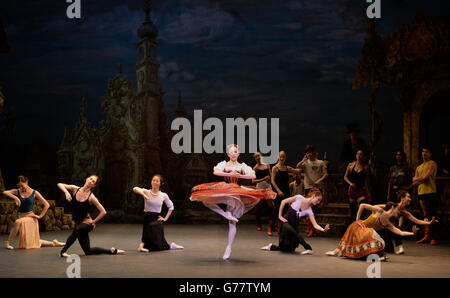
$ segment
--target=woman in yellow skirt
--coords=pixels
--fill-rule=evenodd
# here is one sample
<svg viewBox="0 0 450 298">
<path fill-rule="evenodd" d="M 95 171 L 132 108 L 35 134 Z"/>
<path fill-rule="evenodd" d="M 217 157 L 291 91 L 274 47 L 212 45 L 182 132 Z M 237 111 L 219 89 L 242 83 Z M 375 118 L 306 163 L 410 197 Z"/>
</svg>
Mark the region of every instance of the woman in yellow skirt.
<svg viewBox="0 0 450 298">
<path fill-rule="evenodd" d="M 3 192 L 4 195 L 14 200 L 19 208 L 19 217 L 15 222 L 10 232 L 10 234 L 5 246 L 8 249 L 13 250 L 14 248 L 11 244 L 18 233 L 19 237 L 17 248 L 30 249 L 34 248 L 63 246 L 65 244 L 55 240 L 51 241 L 41 240 L 39 233 L 39 226 L 38 219 L 41 219 L 45 214 L 49 208 L 49 204 L 38 191 L 32 189 L 28 184 L 28 178 L 22 175 L 18 177 L 17 185 L 18 189 L 8 190 Z M 34 199 L 37 198 L 44 206 L 40 215 L 33 214 Z"/>
<path fill-rule="evenodd" d="M 347 229 L 338 246 L 335 250 L 326 252 L 326 255 L 333 256 L 344 256 L 350 258 L 361 258 L 366 257 L 371 254 L 377 254 L 381 256 L 381 260 L 384 261 L 387 259 L 384 252 L 385 245 L 384 241 L 377 232 L 378 230 L 387 229 L 396 234 L 403 236 L 411 236 L 416 234 L 419 229 L 415 226 L 412 227 L 412 232 L 403 231 L 397 228 L 389 221 L 392 216 L 398 216 L 399 210 L 398 212 L 397 203 L 389 202 L 386 205 L 386 211 L 379 207 L 366 204 L 361 204 L 358 211 L 356 219 Z M 359 219 L 365 209 L 371 211 L 372 213 L 367 219 L 363 221 Z"/>
</svg>

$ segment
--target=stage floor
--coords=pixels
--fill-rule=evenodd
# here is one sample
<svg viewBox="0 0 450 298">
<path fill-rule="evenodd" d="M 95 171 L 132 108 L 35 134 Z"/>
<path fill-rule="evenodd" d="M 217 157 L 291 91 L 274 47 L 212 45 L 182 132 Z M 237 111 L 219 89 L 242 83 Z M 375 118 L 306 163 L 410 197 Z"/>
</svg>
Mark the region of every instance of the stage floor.
<svg viewBox="0 0 450 298">
<path fill-rule="evenodd" d="M 239 225 L 230 261 L 221 260 L 226 245 L 228 228 L 225 223 L 220 225 L 176 225 L 166 224 L 165 229 L 166 238 L 169 243 L 173 241 L 184 246 L 185 250 L 141 253 L 136 250 L 140 241 L 142 226 L 129 224 L 99 224 L 94 232 L 90 233 L 91 245 L 107 248 L 114 247 L 126 250 L 126 254 L 114 256 L 108 255 L 84 256 L 78 241 L 69 249 L 68 254 L 81 254 L 81 278 L 112 277 L 154 277 L 165 278 L 178 277 L 213 278 L 217 277 L 232 278 L 342 278 L 365 278 L 369 262 L 326 256 L 325 252 L 333 249 L 337 246 L 339 239 L 326 237 L 305 238 L 314 250 L 314 255 L 304 256 L 299 254 L 304 248 L 300 246 L 295 254 L 261 251 L 259 247 L 279 241 L 276 235 L 269 237 L 263 232 L 256 231 L 255 226 L 246 224 Z M 435 246 L 416 244 L 413 240 L 404 239 L 405 255 L 390 254 L 390 261 L 381 263 L 381 277 L 390 278 L 450 278 L 450 242 L 442 242 Z M 60 248 L 45 248 L 29 250 L 18 249 L 10 251 L 3 248 L 8 235 L 2 234 L 0 238 L 2 245 L 0 252 L 0 277 L 39 277 L 62 278 L 66 277 L 66 270 L 70 264 L 58 256 Z M 56 239 L 64 242 L 71 231 L 41 232 L 41 239 L 49 240 Z"/>
</svg>

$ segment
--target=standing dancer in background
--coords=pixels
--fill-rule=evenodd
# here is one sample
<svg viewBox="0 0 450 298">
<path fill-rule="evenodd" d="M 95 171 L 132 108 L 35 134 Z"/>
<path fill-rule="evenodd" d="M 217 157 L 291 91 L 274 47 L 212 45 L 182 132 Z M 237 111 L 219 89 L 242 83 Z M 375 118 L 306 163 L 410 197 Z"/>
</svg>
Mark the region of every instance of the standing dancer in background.
<svg viewBox="0 0 450 298">
<path fill-rule="evenodd" d="M 356 154 L 356 161 L 354 161 L 349 164 L 345 173 L 344 179 L 349 185 L 348 192 L 351 218 L 353 221 L 356 217 L 359 204 L 367 198 L 370 198 L 369 181 L 369 167 L 365 163 L 364 158 L 364 154 L 363 150 L 358 150 Z"/>
<path fill-rule="evenodd" d="M 301 195 L 305 195 L 304 180 L 302 177 L 302 175 L 298 173 L 294 173 L 293 176 L 294 181 L 293 181 L 289 184 L 290 190 L 290 196 Z"/>
<path fill-rule="evenodd" d="M 401 190 L 405 190 L 409 189 L 412 185 L 413 169 L 407 164 L 406 159 L 406 154 L 400 149 L 396 151 L 395 159 L 397 163 L 391 167 L 389 173 L 389 179 L 387 193 L 387 201 L 397 202 L 397 192 Z"/>
<path fill-rule="evenodd" d="M 66 243 L 62 243 L 55 239 L 52 241 L 41 240 L 39 232 L 39 224 L 38 220 L 42 218 L 46 213 L 49 207 L 49 203 L 44 198 L 38 191 L 34 190 L 28 185 L 29 181 L 27 177 L 20 175 L 17 179 L 17 185 L 18 189 L 14 189 L 5 191 L 2 193 L 7 197 L 13 199 L 19 208 L 19 218 L 14 223 L 11 229 L 10 234 L 6 243 L 5 248 L 11 250 L 15 249 L 11 244 L 18 233 L 19 235 L 19 239 L 17 248 L 28 249 L 44 247 L 53 247 L 62 246 Z M 33 211 L 35 197 L 44 205 L 40 215 L 36 215 Z"/>
<path fill-rule="evenodd" d="M 307 194 L 314 187 L 320 189 L 321 193 L 323 191 L 324 187 L 323 181 L 327 178 L 328 174 L 326 166 L 324 161 L 318 159 L 318 153 L 312 145 L 307 145 L 305 148 L 305 155 L 301 161 L 297 164 L 297 168 L 302 169 L 305 175 L 304 181 L 305 185 L 305 193 Z M 307 223 L 307 237 L 311 237 L 315 235 L 315 230 L 312 225 L 311 221 L 308 218 Z"/>
<path fill-rule="evenodd" d="M 271 170 L 270 165 L 262 162 L 262 155 L 260 152 L 256 152 L 253 156 L 257 164 L 253 168 L 256 178 L 251 180 L 254 185 L 255 183 L 257 188 L 268 189 L 272 189 L 271 182 Z M 262 230 L 261 220 L 261 216 L 260 211 L 262 202 L 260 202 L 255 206 L 255 211 L 257 230 L 260 231 Z M 272 200 L 266 200 L 267 203 L 270 209 L 274 208 L 274 204 Z"/>
<path fill-rule="evenodd" d="M 241 216 L 250 210 L 258 203 L 260 199 L 274 199 L 276 195 L 271 189 L 263 189 L 250 186 L 241 186 L 237 184 L 238 179 L 256 179 L 254 171 L 244 163 L 238 163 L 239 150 L 236 144 L 227 145 L 227 150 L 229 161 L 223 161 L 217 164 L 214 168 L 214 175 L 224 177 L 227 182 L 216 182 L 200 184 L 192 188 L 191 201 L 201 201 L 206 207 L 228 219 L 229 223 L 228 243 L 223 258 L 225 260 L 229 259 L 233 242 L 236 234 L 236 224 Z M 223 203 L 226 207 L 226 212 L 218 206 Z"/>
<path fill-rule="evenodd" d="M 116 248 L 106 249 L 95 247 L 91 248 L 90 245 L 89 233 L 95 229 L 97 223 L 106 213 L 104 208 L 92 192 L 92 189 L 95 188 L 98 183 L 99 179 L 97 175 L 91 175 L 86 178 L 85 184 L 81 187 L 74 185 L 70 185 L 62 183 L 58 183 L 57 185 L 60 190 L 64 192 L 66 199 L 70 202 L 73 209 L 73 219 L 75 222 L 75 227 L 72 233 L 68 238 L 65 245 L 60 253 L 60 257 L 70 257 L 66 252 L 77 239 L 86 255 L 111 254 L 111 255 L 122 254 L 125 252 Z M 100 212 L 94 220 L 90 217 L 89 213 L 90 205 L 94 205 Z"/>
<path fill-rule="evenodd" d="M 306 198 L 301 195 L 297 195 L 283 200 L 280 205 L 279 212 L 279 218 L 281 222 L 281 231 L 279 237 L 279 245 L 277 246 L 271 243 L 268 245 L 261 248 L 263 250 L 273 251 L 278 250 L 285 252 L 294 252 L 300 243 L 305 249 L 301 254 L 304 255 L 308 255 L 313 254 L 312 248 L 303 238 L 298 232 L 298 227 L 301 217 L 308 216 L 311 221 L 314 228 L 322 232 L 326 232 L 330 228 L 328 223 L 324 229 L 318 225 L 315 220 L 314 214 L 311 206 L 319 204 L 322 198 L 322 194 L 318 188 L 312 188 Z M 286 204 L 290 205 L 283 217 L 282 212 Z"/>
<path fill-rule="evenodd" d="M 272 228 L 276 229 L 279 234 L 280 228 L 276 226 L 280 204 L 282 200 L 290 196 L 289 179 L 289 173 L 295 173 L 299 174 L 302 172 L 298 169 L 295 169 L 289 166 L 285 165 L 285 163 L 287 156 L 284 151 L 280 151 L 277 164 L 272 168 L 272 173 L 271 182 L 277 193 L 277 197 L 275 200 L 275 207 L 273 210 L 271 220 L 269 221 L 269 225 L 267 233 L 270 237 L 272 234 Z M 284 212 L 281 213 L 284 214 Z"/>
<path fill-rule="evenodd" d="M 423 163 L 418 166 L 413 177 L 413 186 L 418 185 L 417 191 L 419 200 L 424 216 L 424 220 L 428 222 L 428 218 L 436 216 L 436 210 L 438 206 L 438 197 L 436 191 L 436 182 L 437 164 L 431 158 L 431 149 L 428 147 L 423 147 L 422 152 Z M 436 245 L 437 223 L 425 227 L 425 234 L 423 238 L 416 243 L 425 243 L 430 242 L 430 245 Z"/>
<path fill-rule="evenodd" d="M 144 199 L 145 206 L 144 211 L 145 212 L 142 237 L 142 241 L 137 249 L 142 252 L 165 250 L 172 250 L 183 249 L 183 247 L 172 242 L 170 247 L 164 236 L 164 231 L 163 222 L 166 222 L 169 218 L 174 209 L 174 205 L 166 193 L 160 191 L 161 186 L 165 184 L 164 183 L 162 176 L 157 174 L 152 177 L 150 190 L 134 186 L 133 191 L 137 194 L 141 195 Z M 168 207 L 168 211 L 165 217 L 160 216 L 163 202 Z"/>
</svg>

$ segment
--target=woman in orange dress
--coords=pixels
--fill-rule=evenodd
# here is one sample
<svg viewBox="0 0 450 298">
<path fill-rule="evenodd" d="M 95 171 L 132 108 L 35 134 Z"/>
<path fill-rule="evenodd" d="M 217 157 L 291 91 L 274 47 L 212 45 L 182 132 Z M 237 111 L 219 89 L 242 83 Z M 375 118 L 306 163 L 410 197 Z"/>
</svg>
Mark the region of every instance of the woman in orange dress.
<svg viewBox="0 0 450 298">
<path fill-rule="evenodd" d="M 386 205 L 386 211 L 379 207 L 366 204 L 361 204 L 358 211 L 356 219 L 347 229 L 338 246 L 335 250 L 326 252 L 326 255 L 333 256 L 344 256 L 350 258 L 361 258 L 366 257 L 371 254 L 376 254 L 380 255 L 382 261 L 387 260 L 384 252 L 385 242 L 377 232 L 378 230 L 387 229 L 396 234 L 403 236 L 412 236 L 416 234 L 419 229 L 415 226 L 412 227 L 412 232 L 403 231 L 397 228 L 389 221 L 392 216 L 398 216 L 399 212 L 397 204 L 389 201 Z M 373 213 L 367 219 L 363 221 L 359 220 L 359 219 L 365 208 Z"/>
<path fill-rule="evenodd" d="M 64 246 L 65 243 L 61 243 L 56 239 L 52 241 L 41 240 L 39 233 L 39 225 L 38 220 L 42 218 L 49 208 L 49 204 L 38 191 L 32 189 L 28 184 L 28 178 L 22 175 L 18 177 L 17 185 L 18 189 L 14 189 L 5 191 L 2 193 L 9 198 L 13 199 L 19 208 L 19 217 L 15 222 L 11 229 L 10 234 L 5 246 L 8 250 L 13 250 L 14 248 L 11 244 L 18 233 L 19 237 L 17 248 L 30 249 L 44 247 L 51 247 Z M 34 201 L 36 197 L 44 206 L 40 215 L 33 214 Z"/>
<path fill-rule="evenodd" d="M 262 189 L 251 186 L 241 186 L 237 183 L 239 179 L 252 179 L 256 178 L 255 173 L 252 168 L 243 163 L 238 163 L 239 150 L 236 144 L 227 145 L 227 150 L 229 161 L 223 161 L 217 164 L 214 168 L 214 175 L 224 177 L 227 182 L 217 182 L 200 184 L 192 188 L 191 201 L 201 201 L 206 207 L 228 219 L 229 223 L 228 244 L 222 259 L 226 260 L 230 258 L 231 249 L 236 233 L 236 224 L 241 216 L 256 206 L 261 199 L 275 199 L 276 193 L 269 189 Z M 225 211 L 219 207 L 219 203 L 227 206 Z"/>
</svg>

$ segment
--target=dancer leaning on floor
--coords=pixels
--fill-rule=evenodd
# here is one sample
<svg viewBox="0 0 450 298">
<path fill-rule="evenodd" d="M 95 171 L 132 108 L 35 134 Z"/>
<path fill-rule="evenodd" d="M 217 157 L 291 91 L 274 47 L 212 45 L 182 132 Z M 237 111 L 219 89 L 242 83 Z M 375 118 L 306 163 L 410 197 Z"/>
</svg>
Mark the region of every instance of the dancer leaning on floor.
<svg viewBox="0 0 450 298">
<path fill-rule="evenodd" d="M 387 260 L 384 250 L 385 246 L 385 242 L 377 232 L 378 230 L 387 229 L 396 234 L 403 236 L 412 236 L 416 234 L 418 230 L 417 226 L 412 226 L 413 232 L 406 232 L 397 228 L 390 222 L 390 218 L 399 215 L 398 207 L 396 203 L 392 202 L 387 202 L 385 209 L 367 204 L 360 204 L 356 219 L 347 229 L 338 246 L 335 250 L 326 252 L 327 255 L 332 256 L 344 256 L 350 258 L 361 258 L 366 257 L 371 254 L 376 254 L 380 255 L 382 261 Z M 371 211 L 372 213 L 366 220 L 362 221 L 359 219 L 365 209 Z"/>
<path fill-rule="evenodd" d="M 320 203 L 322 198 L 322 194 L 318 188 L 311 188 L 306 198 L 301 195 L 297 195 L 283 200 L 280 205 L 279 212 L 279 218 L 281 222 L 281 228 L 279 238 L 279 245 L 277 246 L 271 243 L 268 245 L 261 248 L 263 250 L 274 251 L 279 250 L 285 252 L 294 252 L 300 243 L 305 249 L 301 254 L 304 255 L 313 254 L 312 248 L 303 238 L 298 232 L 298 227 L 301 217 L 308 216 L 314 228 L 322 232 L 326 232 L 330 228 L 328 224 L 323 228 L 317 224 L 311 207 Z M 283 217 L 282 213 L 283 209 L 286 204 L 290 205 Z"/>
<path fill-rule="evenodd" d="M 262 162 L 262 154 L 259 152 L 255 152 L 253 156 L 257 164 L 253 167 L 254 173 L 255 171 L 256 178 L 252 179 L 252 183 L 258 188 L 267 189 L 272 189 L 271 182 L 271 170 L 270 165 Z M 262 231 L 261 218 L 261 213 L 260 215 L 262 201 L 260 201 L 255 207 L 255 213 L 257 229 L 258 231 Z M 267 204 L 271 210 L 274 208 L 274 204 L 272 200 L 266 200 Z"/>
<path fill-rule="evenodd" d="M 73 232 L 68 238 L 65 245 L 60 253 L 60 257 L 68 257 L 67 251 L 78 238 L 81 247 L 86 255 L 110 254 L 113 255 L 125 253 L 124 251 L 115 248 L 107 249 L 96 247 L 91 248 L 90 244 L 89 233 L 95 229 L 96 224 L 106 213 L 104 208 L 92 192 L 92 189 L 95 188 L 99 181 L 98 175 L 91 175 L 86 178 L 85 184 L 81 187 L 74 185 L 70 185 L 62 183 L 57 183 L 58 187 L 64 192 L 66 198 L 71 204 L 73 212 L 72 218 L 75 222 L 75 226 Z M 90 205 L 94 205 L 99 211 L 98 216 L 94 219 L 91 218 L 89 214 Z"/>
<path fill-rule="evenodd" d="M 14 248 L 11 244 L 18 233 L 19 237 L 17 248 L 30 249 L 34 248 L 63 246 L 66 243 L 62 243 L 55 239 L 52 241 L 41 240 L 39 232 L 39 224 L 38 220 L 42 218 L 46 213 L 49 207 L 49 203 L 44 198 L 38 191 L 34 190 L 28 185 L 29 181 L 27 177 L 22 175 L 17 177 L 17 185 L 18 189 L 14 189 L 5 191 L 2 193 L 7 197 L 13 199 L 19 208 L 19 218 L 14 223 L 11 229 L 10 234 L 5 246 L 8 249 L 13 250 Z M 36 215 L 33 211 L 35 197 L 44 205 L 40 215 Z"/>
<path fill-rule="evenodd" d="M 407 191 L 403 190 L 399 190 L 397 193 L 397 197 L 400 202 L 398 205 L 398 213 L 399 217 L 405 218 L 419 225 L 424 225 L 425 228 L 434 223 L 438 222 L 433 215 L 431 221 L 420 220 L 413 216 L 410 212 L 406 210 L 406 207 L 410 205 L 411 200 L 410 195 Z M 394 233 L 389 230 L 385 229 L 380 231 L 380 235 L 383 239 L 385 243 L 385 252 L 395 252 L 395 254 L 404 254 L 404 248 L 402 242 L 401 236 Z M 386 209 L 386 205 L 382 204 L 376 206 L 381 208 Z M 395 245 L 396 249 L 392 246 L 392 240 L 394 240 Z"/>
<path fill-rule="evenodd" d="M 190 201 L 200 201 L 207 207 L 229 220 L 228 244 L 223 257 L 224 260 L 229 259 L 231 253 L 231 249 L 236 233 L 236 224 L 241 216 L 250 210 L 262 199 L 274 199 L 276 195 L 272 190 L 258 188 L 251 186 L 241 186 L 237 184 L 238 179 L 252 179 L 256 178 L 255 174 L 252 168 L 243 163 L 238 163 L 239 150 L 236 144 L 227 145 L 227 150 L 229 161 L 222 161 L 214 167 L 214 175 L 225 177 L 229 183 L 223 182 L 204 183 L 193 187 Z M 218 204 L 222 204 L 226 205 L 226 211 L 220 208 Z"/>
<path fill-rule="evenodd" d="M 174 209 L 174 205 L 166 193 L 160 191 L 161 186 L 164 184 L 163 177 L 157 174 L 152 177 L 150 190 L 144 188 L 134 187 L 133 191 L 143 197 L 145 206 L 144 213 L 145 211 L 142 237 L 142 241 L 137 249 L 142 252 L 183 249 L 183 247 L 172 242 L 170 247 L 164 236 L 164 231 L 163 222 L 166 222 L 169 218 Z M 168 211 L 165 217 L 160 216 L 163 202 L 168 207 Z"/>
</svg>

